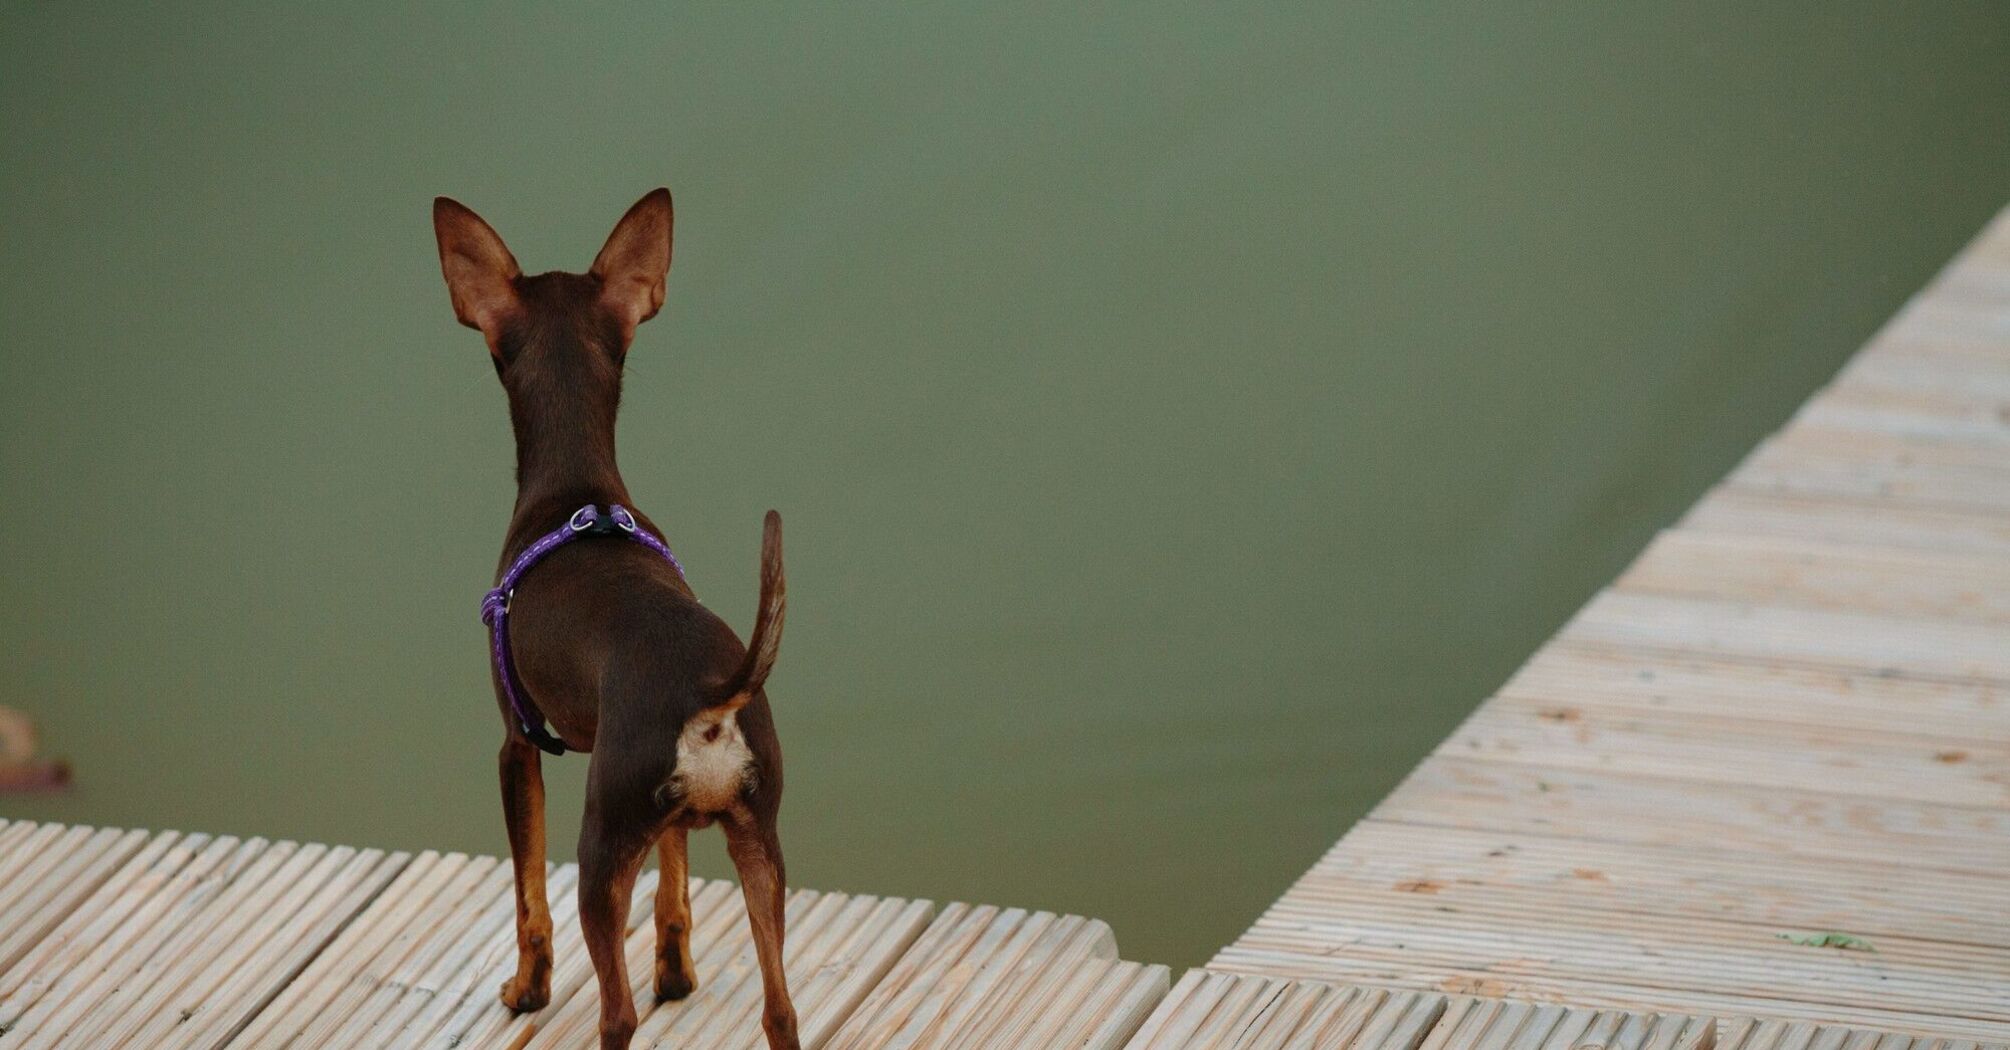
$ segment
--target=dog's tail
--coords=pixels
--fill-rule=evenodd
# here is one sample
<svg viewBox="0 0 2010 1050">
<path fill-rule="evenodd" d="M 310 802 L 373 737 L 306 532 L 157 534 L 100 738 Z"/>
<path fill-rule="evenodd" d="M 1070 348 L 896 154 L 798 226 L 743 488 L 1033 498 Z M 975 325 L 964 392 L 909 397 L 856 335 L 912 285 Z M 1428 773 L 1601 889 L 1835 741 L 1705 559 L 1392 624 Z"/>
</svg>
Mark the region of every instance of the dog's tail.
<svg viewBox="0 0 2010 1050">
<path fill-rule="evenodd" d="M 755 623 L 742 664 L 722 688 L 720 706 L 729 712 L 745 705 L 763 686 L 777 658 L 786 611 L 786 589 L 782 556 L 781 518 L 772 508 L 765 514 L 762 544 L 759 606 Z"/>
</svg>

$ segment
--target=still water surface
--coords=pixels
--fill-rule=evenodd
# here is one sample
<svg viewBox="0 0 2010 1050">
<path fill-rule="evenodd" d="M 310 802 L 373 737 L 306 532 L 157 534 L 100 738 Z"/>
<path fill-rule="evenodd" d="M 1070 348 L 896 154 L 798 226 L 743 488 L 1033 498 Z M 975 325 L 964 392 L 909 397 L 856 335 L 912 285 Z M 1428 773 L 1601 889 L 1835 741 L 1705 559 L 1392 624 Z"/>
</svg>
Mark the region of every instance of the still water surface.
<svg viewBox="0 0 2010 1050">
<path fill-rule="evenodd" d="M 789 757 L 785 834 L 794 881 L 818 887 L 1014 903 L 1107 916 L 1130 956 L 1193 964 L 1240 930 L 1584 598 L 1828 374 L 2010 194 L 2010 7 L 1951 5 L 1923 18 L 1883 5 L 1159 5 L 1148 10 L 772 8 L 524 5 L 516 12 L 357 2 L 282 14 L 261 3 L 191 11 L 11 4 L 0 20 L 0 703 L 32 712 L 80 778 L 70 795 L 0 801 L 9 816 L 501 853 L 493 757 L 499 736 L 476 615 L 512 496 L 505 407 L 478 337 L 454 325 L 433 255 L 428 199 L 449 192 L 483 212 L 531 269 L 584 267 L 619 212 L 651 185 L 670 184 L 679 210 L 668 305 L 635 345 L 620 438 L 625 474 L 712 604 L 743 630 L 751 621 L 760 512 L 788 518 L 791 622 L 771 689 Z M 554 852 L 570 855 L 585 761 L 549 763 Z M 707 836 L 700 872 L 727 870 Z"/>
</svg>

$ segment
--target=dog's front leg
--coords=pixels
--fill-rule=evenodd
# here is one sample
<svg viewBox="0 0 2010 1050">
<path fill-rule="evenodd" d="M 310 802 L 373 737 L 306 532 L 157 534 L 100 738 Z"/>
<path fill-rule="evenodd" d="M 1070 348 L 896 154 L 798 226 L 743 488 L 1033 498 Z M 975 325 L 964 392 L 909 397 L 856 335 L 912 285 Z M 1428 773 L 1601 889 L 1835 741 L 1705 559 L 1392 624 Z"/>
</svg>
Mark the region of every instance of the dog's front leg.
<svg viewBox="0 0 2010 1050">
<path fill-rule="evenodd" d="M 772 819 L 743 812 L 727 819 L 724 828 L 728 838 L 728 850 L 739 875 L 762 976 L 765 1005 L 762 1024 L 771 1050 L 800 1050 L 797 1034 L 797 1019 L 788 991 L 784 966 L 785 876 L 779 840 Z"/>
<path fill-rule="evenodd" d="M 696 985 L 696 974 L 690 947 L 691 922 L 688 863 L 688 831 L 682 827 L 672 827 L 664 832 L 658 843 L 660 877 L 655 904 L 657 944 L 654 979 L 655 996 L 659 1002 L 680 1000 L 690 995 Z"/>
<path fill-rule="evenodd" d="M 515 1012 L 539 1010 L 549 1002 L 552 961 L 552 926 L 547 904 L 544 799 L 540 754 L 534 746 L 512 732 L 506 739 L 499 757 L 504 810 L 515 875 L 516 895 L 516 925 L 519 954 L 517 974 L 503 983 L 500 997 L 504 1005 Z"/>
</svg>

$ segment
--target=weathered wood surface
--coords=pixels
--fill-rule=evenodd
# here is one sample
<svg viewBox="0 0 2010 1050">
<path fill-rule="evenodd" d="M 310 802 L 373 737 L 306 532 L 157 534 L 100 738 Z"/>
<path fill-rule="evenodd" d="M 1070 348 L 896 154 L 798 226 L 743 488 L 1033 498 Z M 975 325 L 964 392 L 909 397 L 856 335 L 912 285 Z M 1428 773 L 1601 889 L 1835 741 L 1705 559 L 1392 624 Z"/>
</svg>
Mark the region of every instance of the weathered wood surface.
<svg viewBox="0 0 2010 1050">
<path fill-rule="evenodd" d="M 132 832 L 0 821 L 0 1050 L 66 1048 L 569 1048 L 597 1046 L 598 995 L 577 920 L 574 865 L 549 872 L 556 963 L 549 1006 L 516 1016 L 500 1005 L 496 992 L 515 966 L 513 875 L 503 858 L 425 852 L 415 855 L 198 834 Z M 797 890 L 789 898 L 788 968 L 804 1046 L 1005 1048 L 1046 1045 L 1119 1050 L 1167 990 L 1167 970 L 1117 959 L 1114 935 L 1102 922 L 1072 916 L 985 907 Z M 654 872 L 646 872 L 636 886 L 627 945 L 640 1021 L 633 1047 L 761 1048 L 759 973 L 740 895 L 731 883 L 692 879 L 692 942 L 701 988 L 681 1004 L 655 1005 L 646 986 L 652 972 Z"/>
<path fill-rule="evenodd" d="M 1759 1048 L 1871 1046 L 1876 1038 L 1816 1025 L 1837 1023 L 1963 1039 L 2010 1040 L 2010 213 L 2005 213 L 1836 377 L 1578 615 L 1211 966 L 1229 972 L 1715 1016 L 1779 1018 L 1725 1025 L 1721 1045 Z M 1833 931 L 1857 938 L 1847 948 L 1794 943 Z"/>
<path fill-rule="evenodd" d="M 550 872 L 557 963 L 551 1006 L 516 1016 L 497 1003 L 496 990 L 515 963 L 510 869 L 503 859 L 434 853 L 407 854 L 172 832 L 158 834 L 0 822 L 0 912 L 23 945 L 0 971 L 0 1047 L 578 1048 L 596 1046 L 597 993 L 580 938 L 570 864 Z M 1126 1050 L 1232 1047 L 1253 1050 L 1712 1050 L 1720 1025 L 1708 1016 L 1632 1010 L 1623 1002 L 1567 1008 L 1486 997 L 1192 971 L 1169 994 L 1167 969 L 1120 960 L 1110 928 L 1096 920 L 1026 910 L 799 891 L 791 894 L 789 967 L 806 1047 L 816 1050 Z M 628 947 L 641 1019 L 635 1047 L 761 1048 L 759 977 L 738 894 L 730 883 L 692 880 L 693 944 L 702 986 L 687 1002 L 657 1006 L 645 994 L 652 950 L 652 871 L 637 883 Z M 1340 898 L 1383 884 L 1412 854 L 1450 865 L 1497 852 L 1493 837 L 1365 824 L 1374 841 L 1354 855 L 1339 847 L 1323 886 Z M 1601 882 L 1635 908 L 1668 891 L 1691 903 L 1703 930 L 1730 914 L 1794 906 L 1743 892 L 1764 873 L 1746 870 L 1708 888 L 1671 884 L 1665 857 L 1642 853 Z M 1585 880 L 1577 846 L 1492 857 L 1500 882 L 1536 889 L 1505 909 L 1525 925 L 1487 934 L 1545 947 L 1564 917 L 1545 912 L 1540 888 L 1557 880 Z M 1751 1050 L 1975 1050 L 1973 1041 L 1914 1041 L 1833 1027 L 1737 1019 L 1722 1026 Z M 1389 915 L 1387 928 L 1414 942 L 1464 937 L 1467 885 L 1412 886 L 1405 892 L 1440 903 L 1435 915 Z M 1878 935 L 1892 957 L 1930 959 L 1947 977 L 1942 998 L 1972 990 L 1972 976 L 1935 944 Z M 1874 914 L 1892 888 L 1861 872 L 1853 882 L 1809 886 L 1806 896 Z M 1738 953 L 1693 936 L 1694 961 L 1731 981 L 1764 982 Z M 1561 949 L 1595 963 L 1612 953 L 1598 938 L 1575 937 Z M 1937 992 L 1919 983 L 1886 991 L 1930 1001 Z M 1984 883 L 1953 881 L 1949 906 Z M 1965 960 L 1986 971 L 1995 958 L 1978 950 Z"/>
<path fill-rule="evenodd" d="M 1184 977 L 1141 1028 L 1132 1050 L 1182 1050 L 1203 1047 L 1225 1050 L 1979 1050 L 1973 1040 L 1916 1037 L 1807 1022 L 1742 1018 L 1722 1020 L 1705 1015 L 1604 1009 L 1473 997 L 1432 992 L 1342 986 L 1194 969 Z"/>
</svg>

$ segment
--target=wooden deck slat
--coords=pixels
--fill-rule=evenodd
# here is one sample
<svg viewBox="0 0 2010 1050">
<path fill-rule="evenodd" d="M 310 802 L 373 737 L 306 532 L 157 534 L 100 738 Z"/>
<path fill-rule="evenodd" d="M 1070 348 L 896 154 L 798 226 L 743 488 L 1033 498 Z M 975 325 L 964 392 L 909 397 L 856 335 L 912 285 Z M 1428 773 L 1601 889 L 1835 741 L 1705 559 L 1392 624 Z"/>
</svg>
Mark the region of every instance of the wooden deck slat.
<svg viewBox="0 0 2010 1050">
<path fill-rule="evenodd" d="M 2001 625 L 1796 608 L 1608 590 L 1592 600 L 1558 635 L 1578 643 L 1661 648 L 1670 651 L 1862 671 L 1937 680 L 1974 682 L 2010 687 L 2010 634 Z"/>
<path fill-rule="evenodd" d="M 1770 537 L 1729 535 L 1680 529 L 1665 532 L 1627 569 L 1614 586 L 1622 590 L 1904 617 L 2010 624 L 2010 558 L 1833 544 Z"/>
<path fill-rule="evenodd" d="M 1994 398 L 1967 397 L 1956 393 L 1918 391 L 1885 387 L 1867 381 L 1834 386 L 1821 397 L 1808 403 L 1795 419 L 1809 425 L 1914 437 L 1999 445 L 2010 444 L 2010 404 Z"/>
<path fill-rule="evenodd" d="M 0 840 L 0 879 L 9 885 L 22 882 L 26 874 L 39 866 L 48 864 L 66 852 L 68 848 L 58 845 L 63 836 L 75 830 L 64 825 L 52 823 L 17 822 L 5 830 L 5 838 Z"/>
<path fill-rule="evenodd" d="M 1717 1022 L 1711 1017 L 1606 1010 L 1245 975 L 1206 970 L 1189 970 L 1141 1029 L 1128 1050 L 1548 1050 L 1709 1050 L 1716 1044 Z"/>
<path fill-rule="evenodd" d="M 1960 746 L 1972 741 L 2000 739 L 1997 729 L 2010 705 L 2010 689 L 1999 683 L 1919 679 L 1867 669 L 1770 662 L 1721 655 L 1616 645 L 1580 644 L 1559 640 L 1531 659 L 1502 688 L 1499 696 L 1550 705 L 1565 718 L 1578 709 L 1642 713 L 1790 727 L 1817 726 Z"/>
<path fill-rule="evenodd" d="M 1460 727 L 1441 749 L 1444 754 L 1547 768 L 1620 772 L 1761 787 L 1953 805 L 1985 806 L 2010 804 L 2010 743 L 1876 733 L 1811 724 L 1752 722 L 1626 711 L 1608 711 L 1594 702 L 1529 700 L 1501 697 Z"/>
<path fill-rule="evenodd" d="M 1804 426 L 1785 432 L 1762 446 L 1729 477 L 1729 485 L 1780 495 L 1837 498 L 1902 507 L 1915 507 L 1987 515 L 2010 510 L 2010 474 L 2000 462 L 2005 451 L 1999 446 L 1941 442 L 1905 436 Z"/>
<path fill-rule="evenodd" d="M 279 909 L 263 917 L 243 943 L 228 949 L 233 956 L 242 952 L 240 964 L 222 980 L 204 979 L 183 1005 L 163 1015 L 171 1028 L 155 1042 L 138 1045 L 211 1049 L 225 1045 L 286 988 L 308 964 L 411 861 L 408 854 L 342 846 L 331 849 L 321 865 L 328 873 L 290 915 Z"/>
<path fill-rule="evenodd" d="M 385 919 L 398 902 L 417 894 L 428 900 L 452 870 L 447 864 L 450 858 L 427 850 L 413 858 L 352 922 L 244 1029 L 230 1042 L 230 1046 L 253 1047 L 284 1044 L 308 1025 L 341 991 L 346 976 L 365 964 L 399 931 Z"/>
<path fill-rule="evenodd" d="M 947 905 L 826 1045 L 836 1050 L 896 1050 L 900 1048 L 979 1048 L 1020 1046 L 1011 1025 L 990 1023 L 1022 1011 L 1037 1010 L 1059 1014 L 1041 1032 L 1048 1045 L 1113 1050 L 1124 1043 L 1168 981 L 1164 967 L 1142 967 L 1116 960 L 1114 941 L 1106 924 L 1077 917 L 953 904 Z M 1124 1006 L 1115 1020 L 1083 1007 L 1092 998 Z M 1089 979 L 1074 979 L 1089 970 Z"/>
<path fill-rule="evenodd" d="M 1300 946 L 1267 947 L 1252 941 L 1229 946 L 1208 967 L 1232 973 L 1272 976 L 1332 983 L 1398 987 L 1496 999 L 1511 998 L 1637 1013 L 1682 1013 L 1708 1016 L 1753 1015 L 1839 1025 L 1888 1032 L 1895 1030 L 1977 1040 L 1994 1047 L 2003 1047 L 2001 1022 L 1939 1013 L 1919 1013 L 1853 1000 L 1814 1003 L 1801 999 L 1781 999 L 1753 993 L 1730 995 L 1714 991 L 1698 992 L 1676 987 L 1652 987 L 1571 976 L 1557 977 L 1484 968 L 1463 968 L 1421 953 L 1393 960 L 1354 957 L 1351 953 L 1308 953 Z"/>
<path fill-rule="evenodd" d="M 130 953 L 130 945 L 145 938 L 161 912 L 182 890 L 197 888 L 203 875 L 238 844 L 234 838 L 213 839 L 200 833 L 181 837 L 167 834 L 159 853 L 144 850 L 136 858 L 148 862 L 129 879 L 115 879 L 77 910 L 32 949 L 16 967 L 0 979 L 0 1027 L 9 1032 L 32 1032 L 82 985 L 87 984 L 106 966 Z"/>
<path fill-rule="evenodd" d="M 211 903 L 250 880 L 259 879 L 269 872 L 258 864 L 270 844 L 262 839 L 239 840 L 225 836 L 214 841 L 167 885 L 167 892 L 156 894 L 140 909 L 132 938 L 83 958 L 22 1018 L 22 1050 L 39 1050 L 75 1035 L 88 1036 L 123 1011 L 125 989 L 145 989 L 186 940 L 196 921 L 209 914 Z"/>
<path fill-rule="evenodd" d="M 1888 800 L 1619 773 L 1530 768 L 1520 764 L 1433 757 L 1421 765 L 1375 813 L 1379 818 L 1429 826 L 1561 835 L 1632 845 L 1679 847 L 1691 844 L 1847 863 L 1863 860 L 1985 875 L 2003 872 L 2010 863 L 2010 810 Z"/>
<path fill-rule="evenodd" d="M 1484 915 L 1489 909 L 1548 908 L 1609 915 L 1739 923 L 1769 933 L 1847 929 L 1875 943 L 1886 935 L 2010 949 L 2010 909 L 2002 909 L 2002 883 L 1991 875 L 1924 870 L 1912 865 L 1863 861 L 1845 865 L 1783 857 L 1774 852 L 1734 852 L 1711 846 L 1625 847 L 1567 837 L 1439 828 L 1372 819 L 1359 823 L 1290 892 L 1294 900 L 1362 900 L 1382 894 L 1414 895 L 1451 910 Z"/>
<path fill-rule="evenodd" d="M 408 950 L 396 958 L 379 957 L 383 965 L 367 967 L 354 978 L 345 992 L 322 1016 L 337 1022 L 320 1044 L 333 1047 L 390 1045 L 403 1025 L 435 996 L 448 977 L 441 970 L 455 948 L 470 936 L 496 933 L 498 928 L 486 918 L 507 911 L 513 922 L 514 904 L 510 866 L 496 857 L 472 857 L 455 879 L 428 908 L 408 918 Z"/>
<path fill-rule="evenodd" d="M 250 927 L 260 916 L 282 908 L 288 889 L 296 886 L 326 850 L 325 846 L 278 842 L 269 845 L 201 911 L 187 920 L 110 993 L 90 1004 L 86 1020 L 70 1028 L 63 1038 L 90 1041 L 92 1046 L 121 1047 L 151 1021 L 167 1016 L 169 1003 L 190 983 L 216 981 L 228 976 L 230 963 L 227 953 L 240 949 Z"/>
<path fill-rule="evenodd" d="M 1573 913 L 1570 909 L 1532 907 L 1443 910 L 1434 901 L 1388 893 L 1360 900 L 1316 899 L 1272 909 L 1262 920 L 1262 940 L 1269 946 L 1345 943 L 1352 958 L 1392 961 L 1407 953 L 1421 953 L 1464 970 L 1481 970 L 1503 955 L 1514 960 L 1520 975 L 1585 979 L 1655 988 L 1672 983 L 1686 990 L 1793 1000 L 1809 990 L 1801 975 L 1819 968 L 1823 980 L 1812 991 L 1816 1001 L 1843 991 L 1875 998 L 1886 1008 L 2010 1022 L 2010 997 L 2000 981 L 2010 950 L 1887 937 L 1874 940 L 1875 952 L 1782 945 L 1779 931 L 1697 920 Z"/>
<path fill-rule="evenodd" d="M 1856 498 L 1795 495 L 1726 485 L 1689 510 L 1679 524 L 1684 529 L 1803 538 L 1820 542 L 1916 549 L 2002 557 L 2010 554 L 2010 517 L 1981 510 L 1899 505 Z"/>
<path fill-rule="evenodd" d="M 115 870 L 141 849 L 147 838 L 146 832 L 106 828 L 91 833 L 81 847 L 37 874 L 22 869 L 0 877 L 0 885 L 22 888 L 0 904 L 0 973 L 4 973 L 56 925 L 66 919 L 82 901 L 90 897 Z M 15 822 L 25 833 L 32 824 Z M 0 842 L 0 854 L 11 847 Z"/>
</svg>

